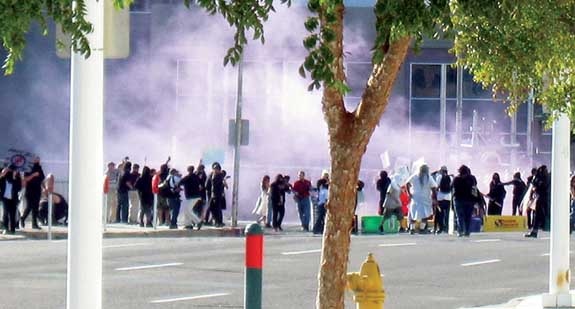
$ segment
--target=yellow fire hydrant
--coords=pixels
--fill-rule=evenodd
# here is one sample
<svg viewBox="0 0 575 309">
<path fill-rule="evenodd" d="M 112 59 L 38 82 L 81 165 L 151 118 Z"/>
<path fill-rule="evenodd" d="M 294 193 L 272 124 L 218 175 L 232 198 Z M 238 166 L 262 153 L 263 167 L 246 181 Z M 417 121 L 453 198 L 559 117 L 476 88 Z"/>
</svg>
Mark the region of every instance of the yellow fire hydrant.
<svg viewBox="0 0 575 309">
<path fill-rule="evenodd" d="M 359 273 L 355 272 L 347 274 L 347 286 L 354 294 L 354 300 L 357 304 L 357 309 L 382 309 L 384 308 L 383 304 L 385 299 L 385 293 L 383 287 L 383 281 L 381 277 L 379 267 L 374 258 L 372 253 L 369 253 L 366 260 L 363 262 Z"/>
</svg>

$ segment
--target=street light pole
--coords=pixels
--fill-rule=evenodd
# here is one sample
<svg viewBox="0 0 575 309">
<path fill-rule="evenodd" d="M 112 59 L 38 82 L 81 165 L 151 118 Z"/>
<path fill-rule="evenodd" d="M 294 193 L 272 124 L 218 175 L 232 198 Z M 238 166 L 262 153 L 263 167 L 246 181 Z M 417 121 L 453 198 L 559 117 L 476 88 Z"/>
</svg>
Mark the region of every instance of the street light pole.
<svg viewBox="0 0 575 309">
<path fill-rule="evenodd" d="M 93 31 L 87 35 L 91 49 L 91 56 L 87 59 L 79 53 L 74 53 L 71 58 L 71 87 L 69 169 L 69 195 L 70 199 L 67 272 L 67 309 L 102 309 L 102 206 L 103 200 L 101 171 L 103 164 L 103 82 L 104 75 L 103 54 L 104 1 L 99 1 L 85 1 L 86 11 L 86 18 L 93 26 Z M 72 9 L 77 10 L 75 1 Z"/>
<path fill-rule="evenodd" d="M 235 132 L 234 155 L 233 177 L 232 200 L 232 227 L 237 227 L 238 209 L 239 180 L 240 160 L 240 151 L 242 131 L 242 99 L 243 77 L 243 57 L 242 55 L 238 63 L 237 90 L 236 106 L 235 125 Z"/>
</svg>

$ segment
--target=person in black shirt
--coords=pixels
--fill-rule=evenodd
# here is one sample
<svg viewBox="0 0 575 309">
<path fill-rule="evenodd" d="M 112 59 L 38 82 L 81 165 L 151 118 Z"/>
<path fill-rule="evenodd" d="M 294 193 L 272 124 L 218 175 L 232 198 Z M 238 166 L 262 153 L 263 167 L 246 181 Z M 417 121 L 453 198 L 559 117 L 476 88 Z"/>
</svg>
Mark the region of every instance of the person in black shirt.
<svg viewBox="0 0 575 309">
<path fill-rule="evenodd" d="M 292 191 L 290 191 L 289 177 L 285 177 L 280 174 L 278 174 L 275 179 L 270 186 L 270 198 L 272 210 L 272 225 L 275 231 L 283 231 L 281 226 L 285 213 L 285 194 Z"/>
<path fill-rule="evenodd" d="M 472 215 L 474 207 L 479 195 L 476 185 L 477 185 L 476 179 L 471 173 L 470 169 L 467 166 L 463 165 L 458 170 L 459 174 L 452 180 L 452 188 L 454 204 L 458 222 L 457 226 L 458 230 L 458 236 L 461 237 L 465 236 L 469 238 Z"/>
<path fill-rule="evenodd" d="M 200 184 L 200 195 L 201 201 L 194 206 L 194 211 L 197 216 L 201 218 L 205 223 L 206 219 L 206 215 L 209 213 L 206 208 L 206 188 L 207 176 L 205 172 L 205 167 L 203 164 L 199 164 L 195 173 L 198 177 Z"/>
<path fill-rule="evenodd" d="M 381 171 L 380 173 L 380 177 L 377 181 L 376 184 L 376 188 L 379 192 L 380 196 L 379 201 L 379 205 L 378 214 L 382 216 L 384 211 L 383 207 L 387 194 L 388 189 L 391 182 L 391 180 L 388 176 L 388 175 L 387 171 Z"/>
<path fill-rule="evenodd" d="M 183 208 L 184 216 L 184 225 L 186 229 L 193 229 L 193 224 L 197 225 L 198 231 L 202 225 L 202 220 L 197 215 L 194 210 L 198 204 L 201 204 L 201 184 L 200 179 L 197 174 L 194 173 L 194 166 L 190 166 L 187 168 L 188 174 L 181 179 L 178 185 L 184 186 L 185 203 Z M 203 213 L 200 207 L 199 214 Z"/>
<path fill-rule="evenodd" d="M 538 230 L 544 228 L 545 223 L 548 210 L 548 201 L 549 197 L 550 181 L 546 166 L 542 164 L 537 170 L 537 172 L 532 182 L 534 193 L 534 198 L 536 199 L 535 206 L 535 215 L 533 219 L 533 223 L 531 232 L 524 235 L 526 237 L 537 238 Z"/>
<path fill-rule="evenodd" d="M 488 207 L 488 215 L 501 215 L 506 194 L 506 189 L 505 191 L 504 184 L 500 181 L 500 177 L 498 173 L 494 173 L 492 176 L 492 180 L 490 184 L 490 190 L 487 196 L 489 200 Z"/>
<path fill-rule="evenodd" d="M 521 203 L 525 194 L 527 189 L 527 185 L 525 183 L 521 178 L 520 172 L 516 172 L 513 176 L 512 180 L 502 184 L 505 185 L 513 185 L 512 213 L 513 217 L 518 213 L 519 216 L 522 216 L 522 212 Z"/>
<path fill-rule="evenodd" d="M 141 176 L 137 179 L 134 186 L 137 191 L 139 195 L 140 203 L 139 223 L 141 228 L 142 226 L 152 227 L 152 211 L 154 196 L 152 189 L 152 176 L 150 168 L 144 165 Z M 144 223 L 144 216 L 146 220 Z"/>
<path fill-rule="evenodd" d="M 120 179 L 117 190 L 118 194 L 118 204 L 117 221 L 120 221 L 122 223 L 128 223 L 129 211 L 129 190 L 133 188 L 132 183 L 131 167 L 131 163 L 129 161 L 124 163 L 123 168 L 123 172 L 120 177 Z"/>
<path fill-rule="evenodd" d="M 38 215 L 40 200 L 42 192 L 42 182 L 44 181 L 45 177 L 43 170 L 40 164 L 40 158 L 36 157 L 33 162 L 33 165 L 30 171 L 25 174 L 24 179 L 24 183 L 26 188 L 25 195 L 26 203 L 26 207 L 24 212 L 20 219 L 21 227 L 24 228 L 25 226 L 25 221 L 29 214 L 32 213 L 32 229 L 41 229 L 38 225 Z"/>
<path fill-rule="evenodd" d="M 14 165 L 11 165 L 7 168 L 3 169 L 0 175 L 0 197 L 2 198 L 3 208 L 3 214 L 4 234 L 14 234 L 17 223 L 16 220 L 16 216 L 17 206 L 19 202 L 19 193 L 22 188 L 22 178 Z"/>
<path fill-rule="evenodd" d="M 529 201 L 532 201 L 534 196 L 533 197 L 534 193 L 532 185 L 533 181 L 533 180 L 537 172 L 537 168 L 532 168 L 531 170 L 531 174 L 527 179 L 527 187 L 529 191 L 526 193 L 529 194 Z M 528 228 L 531 229 L 533 225 L 533 211 L 534 210 L 529 207 L 525 209 L 527 217 Z"/>
<path fill-rule="evenodd" d="M 225 191 L 224 175 L 222 171 L 220 164 L 216 162 L 212 166 L 212 172 L 206 183 L 206 190 L 209 197 L 209 210 L 215 222 L 215 227 L 224 227 L 222 210 L 225 206 L 225 195 L 224 197 Z"/>
</svg>

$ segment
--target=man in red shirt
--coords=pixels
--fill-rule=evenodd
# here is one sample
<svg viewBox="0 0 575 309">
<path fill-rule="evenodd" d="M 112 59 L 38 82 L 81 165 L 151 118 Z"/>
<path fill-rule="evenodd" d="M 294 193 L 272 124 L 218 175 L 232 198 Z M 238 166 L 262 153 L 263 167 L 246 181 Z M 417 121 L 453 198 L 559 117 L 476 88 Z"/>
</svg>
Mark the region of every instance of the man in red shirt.
<svg viewBox="0 0 575 309">
<path fill-rule="evenodd" d="M 310 209 L 311 202 L 310 200 L 311 182 L 305 178 L 305 174 L 302 170 L 298 174 L 298 180 L 294 183 L 292 191 L 294 194 L 294 198 L 297 204 L 298 210 L 299 215 L 303 231 L 309 231 L 310 215 L 311 210 Z"/>
</svg>

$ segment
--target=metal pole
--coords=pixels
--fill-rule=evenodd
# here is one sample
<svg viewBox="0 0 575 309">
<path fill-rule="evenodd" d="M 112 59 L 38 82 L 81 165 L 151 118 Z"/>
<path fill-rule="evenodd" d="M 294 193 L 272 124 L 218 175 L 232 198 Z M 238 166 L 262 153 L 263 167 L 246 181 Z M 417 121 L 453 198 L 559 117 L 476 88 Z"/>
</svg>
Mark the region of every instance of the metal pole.
<svg viewBox="0 0 575 309">
<path fill-rule="evenodd" d="M 233 177 L 232 202 L 232 227 L 237 227 L 238 205 L 238 194 L 240 162 L 240 150 L 242 131 L 241 119 L 242 111 L 242 99 L 243 77 L 243 56 L 238 63 L 237 91 L 236 106 L 235 129 L 234 158 Z"/>
<path fill-rule="evenodd" d="M 460 65 L 457 68 L 457 76 L 456 85 L 457 89 L 456 93 L 457 97 L 456 106 L 456 141 L 458 146 L 460 146 L 462 141 L 463 130 L 462 125 L 463 101 L 463 69 Z"/>
<path fill-rule="evenodd" d="M 446 134 L 446 96 L 447 68 L 445 64 L 441 64 L 441 71 L 440 94 L 440 158 L 441 164 L 444 164 L 446 160 L 446 155 L 447 151 L 446 146 L 447 145 L 446 140 L 447 139 Z"/>
<path fill-rule="evenodd" d="M 157 216 L 157 212 L 158 198 L 158 194 L 154 194 L 153 214 L 153 227 L 155 231 L 157 228 L 157 221 L 158 223 Z"/>
<path fill-rule="evenodd" d="M 526 148 L 529 160 L 529 167 L 533 167 L 533 155 L 534 149 L 532 131 L 533 133 L 534 110 L 534 105 L 533 90 L 530 90 L 527 106 L 527 133 L 526 131 L 527 139 Z"/>
<path fill-rule="evenodd" d="M 570 121 L 567 115 L 563 113 L 558 116 L 553 125 L 552 145 L 551 198 L 551 220 L 550 255 L 549 290 L 549 294 L 543 296 L 543 303 L 544 307 L 571 307 L 573 304 L 570 293 L 570 259 L 569 211 L 569 195 L 570 149 Z"/>
<path fill-rule="evenodd" d="M 107 211 L 108 205 L 108 193 L 105 193 L 103 199 L 104 199 L 103 204 L 103 231 L 105 232 L 107 229 L 107 219 L 108 215 Z"/>
<path fill-rule="evenodd" d="M 51 241 L 52 239 L 52 229 L 53 221 L 52 223 L 53 209 L 53 194 L 50 192 L 48 195 L 48 218 L 48 240 Z"/>
<path fill-rule="evenodd" d="M 67 309 L 102 309 L 102 303 L 102 215 L 102 197 L 101 168 L 104 164 L 103 159 L 103 112 L 104 90 L 103 41 L 104 1 L 85 1 L 86 20 L 93 25 L 93 31 L 87 35 L 91 50 L 91 56 L 87 59 L 81 54 L 73 53 L 71 60 L 71 88 L 69 168 L 69 195 L 70 199 L 67 274 Z M 75 1 L 72 9 L 77 10 Z"/>
</svg>

